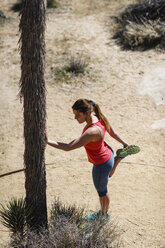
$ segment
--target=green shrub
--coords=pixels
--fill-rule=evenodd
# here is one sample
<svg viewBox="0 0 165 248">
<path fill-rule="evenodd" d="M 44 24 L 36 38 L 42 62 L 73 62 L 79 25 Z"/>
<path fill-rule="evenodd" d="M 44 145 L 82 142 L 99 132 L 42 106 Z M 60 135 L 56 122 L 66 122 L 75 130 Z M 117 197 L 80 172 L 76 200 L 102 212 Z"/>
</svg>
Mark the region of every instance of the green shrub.
<svg viewBox="0 0 165 248">
<path fill-rule="evenodd" d="M 23 198 L 18 198 L 20 199 L 14 198 L 13 198 L 5 205 L 0 204 L 0 219 L 3 225 L 9 229 L 12 234 L 16 234 L 19 233 L 22 235 L 24 235 L 27 222 L 31 220 L 32 218 L 32 206 L 28 206 L 26 203 L 26 200 Z"/>
</svg>

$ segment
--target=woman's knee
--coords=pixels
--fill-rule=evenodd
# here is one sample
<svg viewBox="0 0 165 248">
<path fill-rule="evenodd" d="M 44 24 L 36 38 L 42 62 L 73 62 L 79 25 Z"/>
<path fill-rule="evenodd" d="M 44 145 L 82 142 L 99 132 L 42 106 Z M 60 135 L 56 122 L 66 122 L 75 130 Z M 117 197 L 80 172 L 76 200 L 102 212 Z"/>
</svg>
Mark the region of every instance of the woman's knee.
<svg viewBox="0 0 165 248">
<path fill-rule="evenodd" d="M 107 189 L 103 191 L 101 190 L 97 190 L 99 197 L 106 197 L 104 196 L 108 195 L 108 193 Z"/>
</svg>

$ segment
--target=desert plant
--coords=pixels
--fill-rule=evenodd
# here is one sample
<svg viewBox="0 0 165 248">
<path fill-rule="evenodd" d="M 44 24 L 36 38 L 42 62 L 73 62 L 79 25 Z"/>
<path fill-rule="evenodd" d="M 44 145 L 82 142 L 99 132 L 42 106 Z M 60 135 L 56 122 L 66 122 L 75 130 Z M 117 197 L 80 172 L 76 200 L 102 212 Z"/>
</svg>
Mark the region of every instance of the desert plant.
<svg viewBox="0 0 165 248">
<path fill-rule="evenodd" d="M 72 74 L 66 71 L 66 66 L 58 66 L 54 68 L 52 67 L 51 69 L 53 73 L 54 74 L 55 74 L 56 83 L 57 82 L 63 82 L 67 83 L 71 82 L 72 76 Z"/>
<path fill-rule="evenodd" d="M 161 31 L 163 27 L 162 26 L 158 21 L 143 21 L 142 24 L 138 24 L 133 22 L 129 22 L 125 29 L 121 35 L 120 38 L 120 42 L 125 48 L 129 48 L 133 50 L 135 49 L 139 49 L 143 50 L 154 47 L 159 44 L 161 43 Z"/>
<path fill-rule="evenodd" d="M 28 238 L 24 238 L 15 244 L 17 248 L 27 247 L 30 248 L 81 248 L 80 244 L 81 238 L 80 240 L 80 235 L 78 229 L 74 223 L 70 223 L 66 218 L 61 216 L 61 217 L 57 219 L 56 223 L 57 224 L 50 227 L 49 226 L 49 231 L 45 229 L 40 229 L 40 232 L 38 233 L 31 231 L 28 232 Z"/>
<path fill-rule="evenodd" d="M 85 75 L 84 74 L 88 73 L 88 69 L 87 68 L 88 64 L 87 60 L 89 59 L 87 58 L 83 58 L 82 55 L 73 55 L 71 56 L 66 58 L 65 61 L 61 60 L 61 64 L 63 65 L 58 65 L 51 67 L 51 70 L 53 74 L 55 74 L 56 83 L 57 82 L 63 82 L 68 83 L 73 82 L 71 81 L 77 77 L 81 77 Z"/>
<path fill-rule="evenodd" d="M 51 222 L 56 222 L 56 219 L 60 217 L 61 216 L 66 217 L 69 221 L 74 222 L 79 226 L 83 222 L 84 218 L 84 209 L 82 208 L 77 208 L 74 204 L 73 206 L 69 205 L 62 204 L 60 200 L 58 199 L 59 198 L 55 199 L 53 206 L 52 204 L 51 213 Z"/>
<path fill-rule="evenodd" d="M 57 247 L 77 247 L 102 248 L 113 247 L 113 243 L 116 239 L 117 241 L 114 247 L 118 247 L 119 241 L 119 232 L 114 224 L 111 223 L 111 226 L 109 226 L 104 218 L 102 218 L 92 221 L 88 221 L 84 216 L 86 211 L 82 208 L 79 208 L 75 206 L 69 206 L 62 204 L 57 198 L 52 206 L 50 221 L 51 219 L 51 231 L 54 233 L 55 230 L 56 240 L 61 240 Z"/>
<path fill-rule="evenodd" d="M 111 225 L 107 224 L 104 219 L 101 218 L 97 220 L 93 221 L 89 221 L 84 218 L 85 211 L 83 208 L 79 208 L 74 205 L 74 206 L 63 204 L 58 200 L 60 199 L 55 199 L 51 209 L 50 219 L 49 224 L 49 232 L 44 229 L 38 234 L 31 232 L 28 234 L 30 238 L 27 239 L 29 240 L 28 247 L 31 248 L 38 248 L 36 247 L 45 248 L 55 248 L 53 247 L 62 248 L 66 247 L 71 248 L 82 248 L 86 247 L 91 248 L 110 248 L 115 247 L 115 248 L 119 247 L 120 241 L 119 243 L 119 238 L 120 234 L 115 225 L 111 221 Z M 26 240 L 24 240 L 24 244 L 26 244 Z"/>
<path fill-rule="evenodd" d="M 129 5 L 118 17 L 114 17 L 115 23 L 114 35 L 113 38 L 117 39 L 117 43 L 121 45 L 124 48 L 128 48 L 133 50 L 138 49 L 144 50 L 150 48 L 155 47 L 160 44 L 163 49 L 165 46 L 165 28 L 164 24 L 165 16 L 165 4 L 164 0 L 147 0 L 142 2 L 141 0 L 139 4 Z"/>
<path fill-rule="evenodd" d="M 70 72 L 76 75 L 80 74 L 84 74 L 86 69 L 88 65 L 88 62 L 81 56 L 83 55 L 72 55 L 68 60 L 68 64 L 65 69 L 68 72 Z"/>
<path fill-rule="evenodd" d="M 60 199 L 56 199 L 52 206 L 50 216 L 49 225 L 49 229 L 42 228 L 38 231 L 29 229 L 24 233 L 27 235 L 16 236 L 12 241 L 12 246 L 18 248 L 26 248 L 24 247 L 33 248 L 82 248 L 116 248 L 120 246 L 120 233 L 115 224 L 111 220 L 110 225 L 102 218 L 93 221 L 89 221 L 84 217 L 85 213 L 85 209 L 74 206 L 63 204 L 58 200 Z"/>
<path fill-rule="evenodd" d="M 19 234 L 23 236 L 25 232 L 26 225 L 29 219 L 30 221 L 32 217 L 32 206 L 27 204 L 25 199 L 23 198 L 12 198 L 6 205 L 2 205 L 1 203 L 0 210 L 0 219 L 3 225 L 9 229 L 12 234 Z"/>
</svg>

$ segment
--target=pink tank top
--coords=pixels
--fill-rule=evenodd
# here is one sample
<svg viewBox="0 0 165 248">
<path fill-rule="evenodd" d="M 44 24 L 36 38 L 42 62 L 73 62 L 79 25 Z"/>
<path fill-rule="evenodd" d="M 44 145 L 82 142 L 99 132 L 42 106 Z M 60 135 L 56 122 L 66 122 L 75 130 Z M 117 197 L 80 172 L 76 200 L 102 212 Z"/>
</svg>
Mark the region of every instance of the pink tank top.
<svg viewBox="0 0 165 248">
<path fill-rule="evenodd" d="M 84 146 L 88 157 L 88 161 L 96 165 L 104 163 L 110 159 L 111 155 L 111 150 L 110 148 L 104 140 L 104 139 L 106 128 L 102 120 L 97 121 L 99 122 L 93 123 L 86 128 L 83 129 L 83 134 L 89 127 L 96 126 L 101 127 L 103 131 L 103 136 L 100 140 L 95 142 L 91 142 Z"/>
</svg>

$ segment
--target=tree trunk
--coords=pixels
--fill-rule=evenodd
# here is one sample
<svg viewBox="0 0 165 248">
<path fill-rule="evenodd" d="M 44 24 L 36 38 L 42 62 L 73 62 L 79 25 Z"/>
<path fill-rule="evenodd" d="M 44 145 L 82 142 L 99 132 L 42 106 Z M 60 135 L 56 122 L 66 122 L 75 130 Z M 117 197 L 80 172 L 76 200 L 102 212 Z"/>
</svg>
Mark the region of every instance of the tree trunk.
<svg viewBox="0 0 165 248">
<path fill-rule="evenodd" d="M 45 149 L 46 143 L 45 139 L 46 117 L 46 104 L 44 72 L 45 62 L 45 12 L 46 12 L 44 0 L 22 0 L 22 8 L 20 14 L 20 40 L 21 66 L 20 93 L 20 97 L 23 98 L 24 108 L 24 127 L 25 149 L 24 154 L 25 176 L 25 186 L 27 203 L 31 203 L 34 207 L 33 218 L 31 222 L 29 223 L 31 228 L 37 228 L 42 226 L 47 227 L 47 216 L 46 193 L 46 185 L 45 154 Z"/>
</svg>

